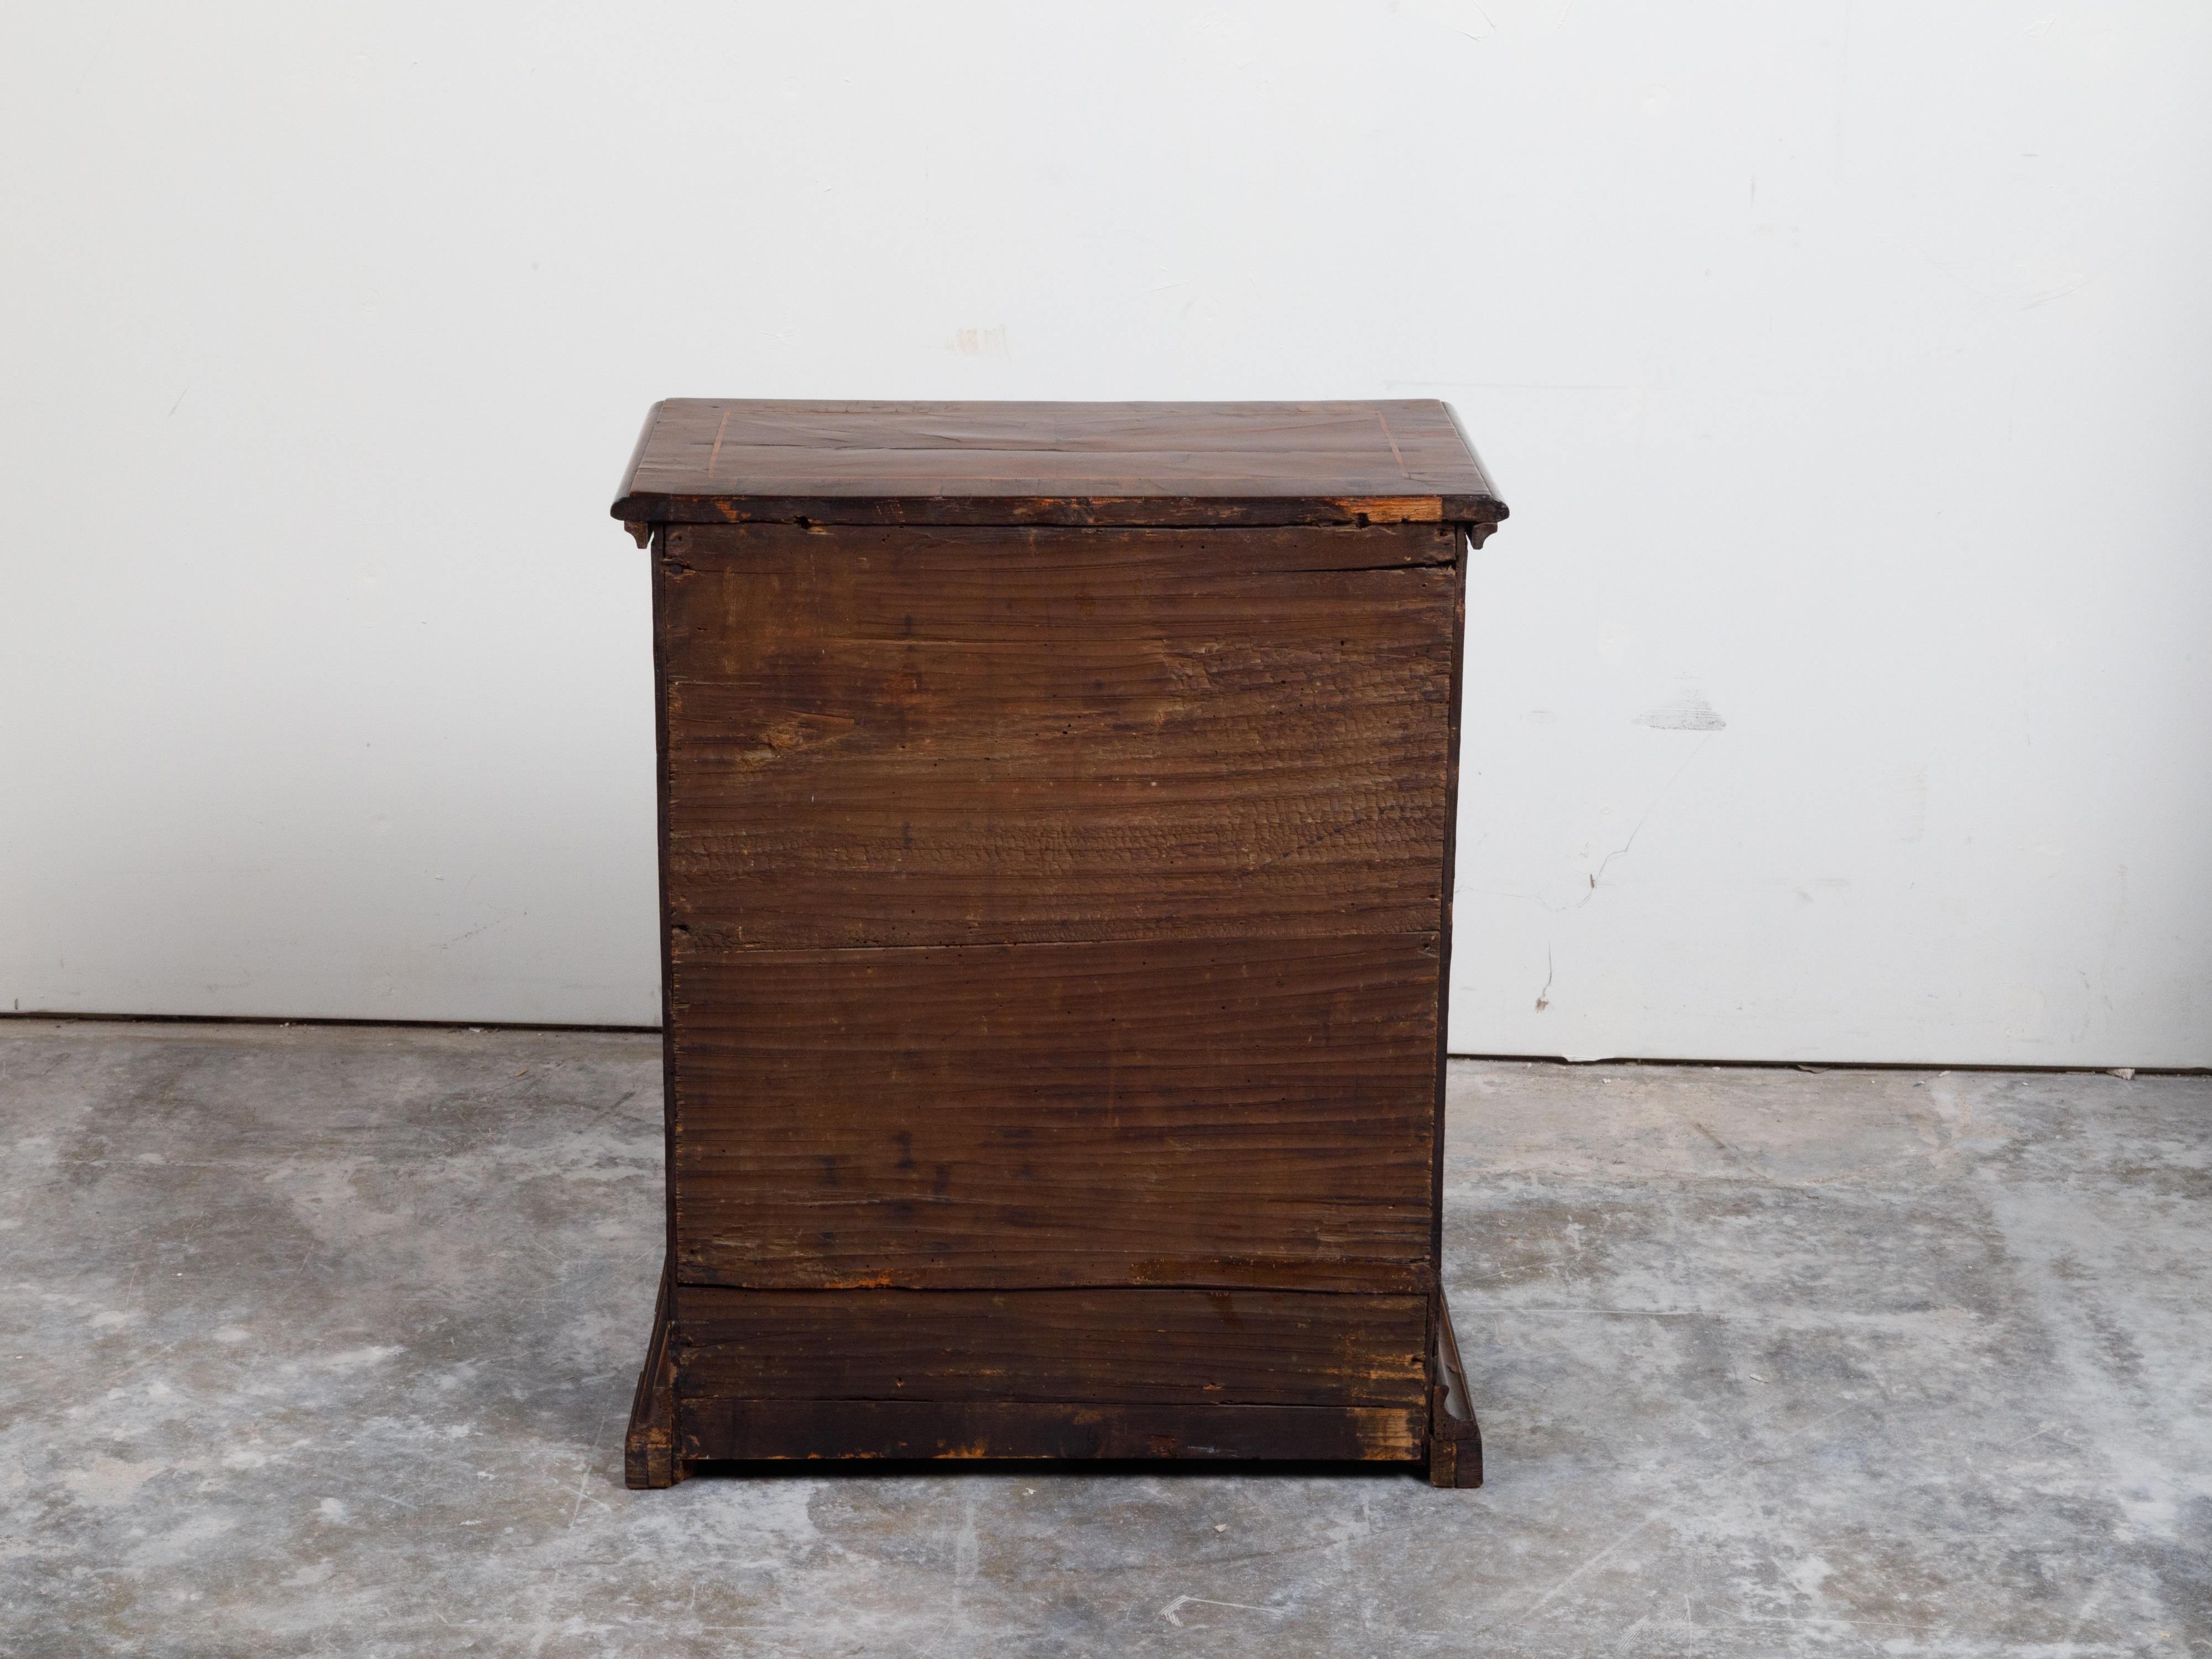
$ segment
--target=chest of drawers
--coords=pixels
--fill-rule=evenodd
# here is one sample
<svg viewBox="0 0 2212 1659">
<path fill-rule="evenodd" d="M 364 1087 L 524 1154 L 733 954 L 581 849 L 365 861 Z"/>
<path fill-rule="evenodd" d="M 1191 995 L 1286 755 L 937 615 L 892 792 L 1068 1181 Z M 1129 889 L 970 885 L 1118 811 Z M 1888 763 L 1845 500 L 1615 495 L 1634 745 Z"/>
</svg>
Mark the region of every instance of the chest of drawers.
<svg viewBox="0 0 2212 1659">
<path fill-rule="evenodd" d="M 812 404 L 682 399 L 653 410 L 614 511 L 651 550 L 659 718 L 668 1194 L 668 1258 L 627 1443 L 632 1485 L 665 1486 L 702 1460 L 879 1457 L 1359 1459 L 1425 1462 L 1439 1485 L 1479 1482 L 1480 1456 L 1440 1285 L 1440 1166 L 1461 624 L 1466 559 L 1505 512 L 1446 407 L 1435 402 L 1206 404 Z"/>
</svg>

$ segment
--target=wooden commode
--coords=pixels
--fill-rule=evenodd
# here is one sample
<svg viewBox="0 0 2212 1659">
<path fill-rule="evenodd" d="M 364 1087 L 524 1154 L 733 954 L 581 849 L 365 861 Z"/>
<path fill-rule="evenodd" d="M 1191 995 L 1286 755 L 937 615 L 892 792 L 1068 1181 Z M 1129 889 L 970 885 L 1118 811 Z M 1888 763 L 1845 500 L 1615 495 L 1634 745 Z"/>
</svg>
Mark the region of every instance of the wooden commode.
<svg viewBox="0 0 2212 1659">
<path fill-rule="evenodd" d="M 1446 406 L 1434 401 L 1279 404 L 823 404 L 683 399 L 653 410 L 614 511 L 651 550 L 659 714 L 669 1237 L 667 1262 L 627 1444 L 631 1485 L 666 1486 L 700 1460 L 835 1458 L 1344 1459 L 1425 1462 L 1438 1485 L 1479 1483 L 1481 1457 L 1439 1282 L 1442 1118 L 1461 624 L 1466 559 L 1506 513 Z"/>
</svg>

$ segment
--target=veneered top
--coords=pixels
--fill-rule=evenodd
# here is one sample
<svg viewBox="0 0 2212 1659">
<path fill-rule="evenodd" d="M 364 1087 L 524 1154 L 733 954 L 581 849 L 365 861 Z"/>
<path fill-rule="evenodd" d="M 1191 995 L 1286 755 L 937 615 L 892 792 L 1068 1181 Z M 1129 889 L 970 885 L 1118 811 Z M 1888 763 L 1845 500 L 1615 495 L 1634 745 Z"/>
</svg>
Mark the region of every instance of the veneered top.
<svg viewBox="0 0 2212 1659">
<path fill-rule="evenodd" d="M 1507 512 L 1448 406 L 1437 400 L 1296 403 L 922 403 L 669 399 L 651 410 L 611 514 L 630 524 L 809 521 L 876 524 L 1183 526 L 1443 521 L 1487 532 Z"/>
</svg>

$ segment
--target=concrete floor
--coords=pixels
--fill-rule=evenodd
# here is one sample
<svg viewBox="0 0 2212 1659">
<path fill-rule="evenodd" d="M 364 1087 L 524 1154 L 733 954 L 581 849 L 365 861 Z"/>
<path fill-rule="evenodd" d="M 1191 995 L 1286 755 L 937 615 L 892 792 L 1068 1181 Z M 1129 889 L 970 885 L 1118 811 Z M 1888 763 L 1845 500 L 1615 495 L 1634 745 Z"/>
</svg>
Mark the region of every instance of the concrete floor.
<svg viewBox="0 0 2212 1659">
<path fill-rule="evenodd" d="M 1489 1449 L 1490 1486 L 1449 1493 L 1403 1473 L 934 1473 L 701 1479 L 662 1493 L 625 1491 L 618 1448 L 660 1252 L 659 1085 L 654 1040 L 616 1035 L 0 1024 L 0 1653 L 1064 1656 L 2205 1654 L 2212 1636 L 2212 1079 L 1462 1064 L 1453 1072 L 1448 1247 L 1458 1327 Z"/>
</svg>

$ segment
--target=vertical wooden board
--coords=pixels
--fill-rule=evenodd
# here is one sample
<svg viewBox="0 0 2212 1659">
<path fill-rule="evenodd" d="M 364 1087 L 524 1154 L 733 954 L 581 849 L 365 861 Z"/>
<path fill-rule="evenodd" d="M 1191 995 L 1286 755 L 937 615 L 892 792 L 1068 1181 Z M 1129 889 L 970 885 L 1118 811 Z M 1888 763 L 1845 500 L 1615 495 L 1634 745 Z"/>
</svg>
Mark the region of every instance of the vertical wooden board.
<svg viewBox="0 0 2212 1659">
<path fill-rule="evenodd" d="M 1438 963 L 1432 1133 L 1431 1258 L 1441 1280 L 1448 1063 L 1449 1052 L 1450 984 L 1456 868 L 1456 806 L 1459 791 L 1460 717 L 1464 670 L 1466 574 L 1469 549 L 1464 538 L 1455 537 L 1450 656 L 1452 669 L 1447 708 L 1444 807 L 1440 852 Z"/>
</svg>

